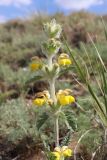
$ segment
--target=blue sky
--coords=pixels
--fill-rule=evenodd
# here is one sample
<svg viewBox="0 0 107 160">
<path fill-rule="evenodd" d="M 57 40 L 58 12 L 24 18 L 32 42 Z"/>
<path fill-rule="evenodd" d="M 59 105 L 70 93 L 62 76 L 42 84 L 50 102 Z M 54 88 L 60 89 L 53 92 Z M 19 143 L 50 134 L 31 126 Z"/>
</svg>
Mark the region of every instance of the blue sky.
<svg viewBox="0 0 107 160">
<path fill-rule="evenodd" d="M 11 19 L 19 17 L 26 17 L 32 14 L 33 13 L 43 12 L 47 12 L 50 14 L 52 14 L 58 11 L 59 12 L 70 13 L 68 12 L 78 11 L 82 9 L 93 12 L 99 14 L 103 14 L 107 13 L 107 0 L 0 0 L 0 22 L 3 22 L 9 19 Z"/>
</svg>

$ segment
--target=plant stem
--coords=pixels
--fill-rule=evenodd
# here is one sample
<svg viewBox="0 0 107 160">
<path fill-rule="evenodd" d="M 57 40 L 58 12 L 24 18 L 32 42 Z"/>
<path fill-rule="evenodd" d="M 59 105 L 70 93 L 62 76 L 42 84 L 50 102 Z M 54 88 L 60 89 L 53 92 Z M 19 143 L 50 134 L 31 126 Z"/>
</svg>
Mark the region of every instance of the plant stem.
<svg viewBox="0 0 107 160">
<path fill-rule="evenodd" d="M 64 160 L 64 158 L 65 157 L 61 156 L 60 160 Z"/>
<path fill-rule="evenodd" d="M 48 64 L 49 68 L 52 68 L 52 63 L 53 55 L 52 55 L 48 57 Z"/>
<path fill-rule="evenodd" d="M 50 87 L 50 95 L 55 105 L 57 101 L 56 99 L 55 90 L 55 78 L 54 78 L 49 81 Z"/>
<path fill-rule="evenodd" d="M 58 120 L 59 118 L 58 114 L 55 114 L 55 121 L 54 125 L 55 129 L 55 146 L 58 147 L 59 145 L 59 124 Z M 49 81 L 50 87 L 50 94 L 52 99 L 54 103 L 55 106 L 57 102 L 55 92 L 55 78 L 54 78 Z"/>
<path fill-rule="evenodd" d="M 53 75 L 52 79 L 51 77 L 49 81 L 50 89 L 50 95 L 53 101 L 53 102 L 55 106 L 57 102 L 55 92 L 55 83 L 56 77 Z M 58 147 L 59 145 L 59 125 L 58 121 L 59 117 L 56 113 L 55 117 L 55 121 L 54 125 L 55 129 L 55 146 Z M 52 60 L 53 56 L 49 56 L 51 57 L 48 57 L 48 65 L 51 70 L 52 68 Z"/>
<path fill-rule="evenodd" d="M 59 121 L 58 123 L 59 119 L 58 121 L 59 117 L 57 116 L 56 115 L 55 122 L 55 146 L 58 147 L 59 145 Z"/>
</svg>

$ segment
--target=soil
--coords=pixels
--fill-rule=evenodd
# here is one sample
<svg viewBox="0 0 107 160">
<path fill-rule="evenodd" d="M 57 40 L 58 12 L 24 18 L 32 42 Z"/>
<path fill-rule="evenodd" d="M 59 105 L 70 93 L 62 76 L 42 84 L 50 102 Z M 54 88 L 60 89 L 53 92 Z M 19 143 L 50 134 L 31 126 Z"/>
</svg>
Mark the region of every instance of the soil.
<svg viewBox="0 0 107 160">
<path fill-rule="evenodd" d="M 47 160 L 44 158 L 45 156 L 42 150 L 43 148 L 43 146 L 38 143 L 39 144 L 35 144 L 35 143 L 31 138 L 27 137 L 24 139 L 18 142 L 16 143 L 18 144 L 14 144 L 11 142 L 7 141 L 7 139 L 2 139 L 4 138 L 0 137 L 0 160 Z M 80 145 L 77 151 L 77 160 L 83 160 L 82 158 L 84 158 L 84 160 L 85 160 L 90 160 L 90 155 L 87 151 L 86 147 L 82 145 Z M 75 148 L 75 146 L 77 143 L 77 141 L 73 141 L 71 145 L 70 146 L 70 147 Z M 72 157 L 68 160 L 75 160 Z M 106 160 L 105 158 L 104 160 Z"/>
</svg>

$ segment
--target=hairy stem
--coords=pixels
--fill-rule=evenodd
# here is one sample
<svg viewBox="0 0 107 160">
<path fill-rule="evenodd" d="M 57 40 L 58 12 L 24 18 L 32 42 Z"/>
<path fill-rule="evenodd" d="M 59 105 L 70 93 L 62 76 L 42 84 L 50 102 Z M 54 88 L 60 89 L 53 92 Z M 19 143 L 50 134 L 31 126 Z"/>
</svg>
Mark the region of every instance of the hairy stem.
<svg viewBox="0 0 107 160">
<path fill-rule="evenodd" d="M 53 102 L 55 106 L 57 102 L 55 92 L 55 81 L 56 79 L 54 75 L 53 74 L 53 78 L 52 76 L 50 80 L 49 79 L 50 91 L 50 95 L 53 101 Z M 59 117 L 56 113 L 55 117 L 55 121 L 54 125 L 55 129 L 55 146 L 58 147 L 59 145 L 59 125 L 58 121 Z M 53 56 L 49 56 L 51 57 L 48 57 L 48 65 L 51 70 L 52 68 L 52 64 L 53 66 L 52 61 Z"/>
<path fill-rule="evenodd" d="M 50 85 L 50 95 L 54 103 L 55 105 L 56 103 L 57 99 L 56 101 L 55 88 L 55 78 L 54 78 L 52 79 L 51 79 L 49 83 Z"/>
<path fill-rule="evenodd" d="M 59 117 L 57 116 L 56 115 L 55 122 L 55 146 L 58 147 L 59 145 L 59 121 L 58 123 L 59 119 L 58 121 Z"/>
<path fill-rule="evenodd" d="M 49 69 L 52 68 L 52 62 L 53 56 L 52 55 L 48 57 L 48 63 Z"/>
<path fill-rule="evenodd" d="M 58 121 L 59 117 L 57 113 L 55 116 L 55 121 L 54 125 L 55 129 L 55 146 L 58 147 L 59 145 L 59 122 Z M 50 94 L 52 99 L 54 103 L 55 106 L 57 102 L 55 92 L 55 78 L 54 78 L 52 79 L 51 79 L 49 83 L 50 85 Z"/>
</svg>

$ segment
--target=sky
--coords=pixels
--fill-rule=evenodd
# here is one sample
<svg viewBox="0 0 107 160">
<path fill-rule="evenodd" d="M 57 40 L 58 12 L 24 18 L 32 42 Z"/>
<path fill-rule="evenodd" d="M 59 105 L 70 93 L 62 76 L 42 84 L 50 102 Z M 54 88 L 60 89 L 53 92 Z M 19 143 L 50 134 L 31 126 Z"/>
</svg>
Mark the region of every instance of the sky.
<svg viewBox="0 0 107 160">
<path fill-rule="evenodd" d="M 107 0 L 0 0 L 0 22 L 2 23 L 8 20 L 16 18 L 23 18 L 28 16 L 34 13 L 42 12 L 46 12 L 50 14 L 52 14 L 56 12 L 63 12 L 66 14 L 67 14 L 74 11 L 78 11 L 83 9 L 84 10 L 89 11 L 93 13 L 100 14 L 106 14 L 107 12 Z"/>
</svg>

